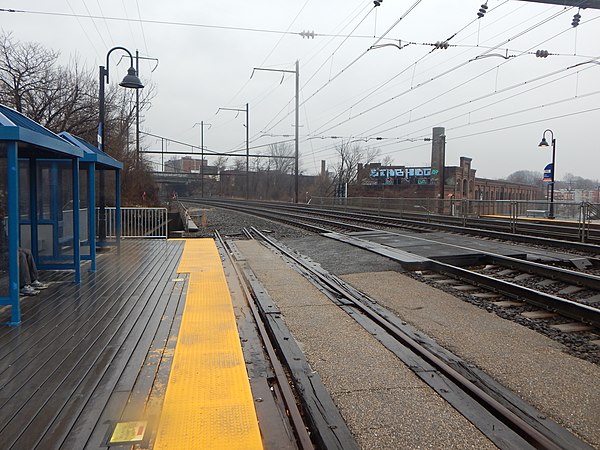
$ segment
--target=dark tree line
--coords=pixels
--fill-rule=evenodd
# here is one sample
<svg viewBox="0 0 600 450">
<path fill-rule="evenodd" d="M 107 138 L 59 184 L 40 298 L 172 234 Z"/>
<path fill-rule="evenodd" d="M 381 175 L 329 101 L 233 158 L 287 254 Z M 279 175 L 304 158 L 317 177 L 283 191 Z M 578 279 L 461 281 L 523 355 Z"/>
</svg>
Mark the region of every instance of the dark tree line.
<svg viewBox="0 0 600 450">
<path fill-rule="evenodd" d="M 562 180 L 556 180 L 556 189 L 574 189 L 593 190 L 597 189 L 600 184 L 598 180 L 587 179 L 567 173 Z M 506 177 L 506 181 L 532 185 L 543 188 L 545 185 L 542 172 L 524 170 L 520 170 L 513 173 Z"/>
<path fill-rule="evenodd" d="M 59 63 L 59 52 L 43 47 L 40 43 L 18 41 L 9 33 L 2 32 L 0 36 L 0 103 L 11 107 L 56 133 L 65 131 L 78 136 L 95 145 L 97 140 L 99 101 L 99 84 L 97 68 L 84 68 L 76 58 L 72 58 L 65 66 Z M 147 192 L 147 201 L 156 200 L 157 190 L 150 174 L 150 166 L 141 158 L 137 158 L 132 132 L 135 121 L 135 91 L 119 87 L 117 81 L 106 86 L 105 99 L 106 113 L 105 126 L 106 152 L 124 164 L 121 189 L 124 204 L 139 204 L 141 192 Z M 148 110 L 153 93 L 153 87 L 147 87 L 140 93 L 140 111 Z"/>
</svg>

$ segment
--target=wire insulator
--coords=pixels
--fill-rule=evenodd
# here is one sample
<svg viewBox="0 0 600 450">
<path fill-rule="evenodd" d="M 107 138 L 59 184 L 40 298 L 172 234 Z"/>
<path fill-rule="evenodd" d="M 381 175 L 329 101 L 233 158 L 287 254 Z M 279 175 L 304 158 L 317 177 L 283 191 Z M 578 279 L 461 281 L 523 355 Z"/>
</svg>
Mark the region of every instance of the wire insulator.
<svg viewBox="0 0 600 450">
<path fill-rule="evenodd" d="M 486 13 L 488 8 L 487 2 L 484 4 L 482 4 L 477 14 L 477 15 L 479 19 L 483 17 Z"/>
</svg>

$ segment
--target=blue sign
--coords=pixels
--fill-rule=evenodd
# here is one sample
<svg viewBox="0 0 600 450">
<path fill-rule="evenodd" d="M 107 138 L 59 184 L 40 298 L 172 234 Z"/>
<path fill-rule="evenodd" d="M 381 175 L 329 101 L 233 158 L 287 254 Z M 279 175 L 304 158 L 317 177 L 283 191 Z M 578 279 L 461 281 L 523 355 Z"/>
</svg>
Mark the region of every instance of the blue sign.
<svg viewBox="0 0 600 450">
<path fill-rule="evenodd" d="M 543 181 L 552 181 L 553 179 L 553 165 L 554 164 L 550 163 L 544 169 Z"/>
</svg>

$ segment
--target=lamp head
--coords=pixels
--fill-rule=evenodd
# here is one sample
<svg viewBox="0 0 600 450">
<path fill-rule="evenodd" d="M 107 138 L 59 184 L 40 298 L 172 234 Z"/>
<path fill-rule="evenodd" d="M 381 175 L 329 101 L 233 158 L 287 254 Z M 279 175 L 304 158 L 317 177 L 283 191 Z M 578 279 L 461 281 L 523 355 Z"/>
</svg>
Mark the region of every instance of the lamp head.
<svg viewBox="0 0 600 450">
<path fill-rule="evenodd" d="M 544 136 L 538 146 L 541 147 L 548 147 L 549 145 L 545 137 L 546 136 Z"/>
<path fill-rule="evenodd" d="M 136 70 L 131 66 L 128 70 L 128 74 L 124 78 L 120 84 L 121 87 L 136 89 L 140 89 L 144 87 L 144 86 L 138 76 Z"/>
</svg>

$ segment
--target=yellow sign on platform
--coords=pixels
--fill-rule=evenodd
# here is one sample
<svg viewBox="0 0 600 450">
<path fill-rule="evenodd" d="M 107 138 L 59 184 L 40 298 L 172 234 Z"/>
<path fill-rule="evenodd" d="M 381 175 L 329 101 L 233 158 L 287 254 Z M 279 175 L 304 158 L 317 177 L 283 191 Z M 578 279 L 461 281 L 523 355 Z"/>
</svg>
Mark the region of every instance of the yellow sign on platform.
<svg viewBox="0 0 600 450">
<path fill-rule="evenodd" d="M 129 422 L 123 422 L 117 423 L 110 440 L 110 444 L 129 442 L 133 443 L 142 441 L 147 425 L 147 421 L 133 421 Z"/>
</svg>

